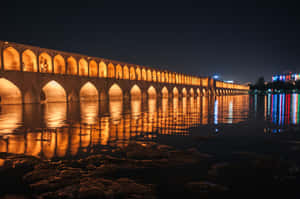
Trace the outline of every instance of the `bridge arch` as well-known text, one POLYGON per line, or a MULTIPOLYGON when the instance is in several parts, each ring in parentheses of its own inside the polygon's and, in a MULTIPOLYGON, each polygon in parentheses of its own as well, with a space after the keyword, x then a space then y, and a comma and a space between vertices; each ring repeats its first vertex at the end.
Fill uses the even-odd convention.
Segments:
POLYGON ((179 98, 179 92, 176 86, 175 88, 174 86, 173 91, 173 97, 177 98, 178 96, 179 98))
POLYGON ((169 76, 168 72, 166 72, 164 73, 165 77, 165 83, 169 83, 169 76))
POLYGON ((158 70, 156 74, 157 78, 157 82, 161 82, 161 74, 158 70))
POLYGON ((152 85, 148 88, 147 92, 149 100, 150 99, 156 98, 157 94, 156 90, 152 85))
POLYGON ((98 63, 97 65, 96 61, 92 60, 89 62, 89 76, 92 77, 97 77, 98 75, 98 63))
POLYGON ((152 73, 150 69, 148 69, 147 72, 147 81, 152 81, 152 73))
POLYGON ((132 100, 141 99, 142 95, 142 93, 140 87, 135 84, 131 89, 130 91, 130 95, 132 100))
POLYGON ((83 58, 82 57, 79 61, 79 76, 88 76, 88 71, 89 73, 88 66, 88 62, 83 58))
POLYGON ((130 80, 135 80, 136 78, 135 70, 133 66, 131 66, 130 69, 130 80))
POLYGON ((90 101, 98 101, 99 99, 99 93, 97 89, 93 83, 89 82, 86 83, 81 87, 79 95, 80 96, 80 100, 81 102, 90 101))
POLYGON ((123 79, 123 72, 122 74, 123 70, 122 72, 122 66, 119 64, 117 64, 116 69, 116 79, 123 79))
POLYGON ((57 82, 53 80, 49 82, 42 88, 41 100, 45 100, 47 102, 65 102, 67 101, 67 97, 65 89, 57 82))
POLYGON ((156 72, 154 69, 152 72, 152 81, 155 82, 157 81, 156 72))
POLYGON ((142 80, 141 75, 141 71, 139 67, 137 67, 136 70, 136 79, 138 80, 142 80))
POLYGON ((109 99, 112 100, 119 100, 123 98, 123 92, 119 85, 115 83, 116 84, 114 84, 110 87, 108 92, 109 96, 109 99))
POLYGON ((189 92, 191 97, 194 97, 194 89, 192 88, 191 87, 189 92))
POLYGON ((22 54, 22 59, 23 71, 30 72, 37 72, 37 58, 35 54, 30 50, 29 49, 25 50, 22 54))
POLYGON ((199 88, 198 87, 196 91, 197 93, 197 97, 201 96, 201 92, 199 88))
POLYGON ((78 73, 77 69, 78 70, 77 62, 75 58, 71 56, 71 58, 70 56, 67 60, 67 74, 72 75, 77 75, 78 73))
POLYGON ((57 74, 65 74, 65 62, 64 58, 60 55, 59 54, 55 56, 54 59, 54 73, 57 74))
POLYGON ((129 79, 129 70, 126 64, 123 68, 123 79, 129 79))
POLYGON ((115 76, 115 69, 113 64, 111 63, 109 63, 108 66, 108 77, 110 78, 114 78, 115 76))
POLYGON ((107 66, 106 65, 102 60, 99 64, 99 77, 101 77, 106 78, 107 76, 107 66))
POLYGON ((44 52, 40 54, 39 57, 39 71, 43 73, 52 73, 52 59, 50 55, 44 52))
POLYGON ((5 78, 0 78, 0 104, 22 104, 22 94, 20 90, 14 83, 10 81, 5 78))
POLYGON ((168 89, 164 86, 162 89, 162 97, 164 98, 168 98, 168 89))
POLYGON ((143 68, 142 71, 142 79, 143 81, 147 81, 147 76, 146 69, 143 68))
POLYGON ((161 82, 164 83, 165 81, 165 77, 164 72, 161 72, 161 82))
POLYGON ((3 58, 4 66, 4 70, 13 70, 20 71, 20 55, 18 51, 15 48, 11 47, 7 47, 3 52, 3 58))
POLYGON ((183 97, 187 97, 187 92, 186 88, 183 88, 182 91, 182 95, 183 97))

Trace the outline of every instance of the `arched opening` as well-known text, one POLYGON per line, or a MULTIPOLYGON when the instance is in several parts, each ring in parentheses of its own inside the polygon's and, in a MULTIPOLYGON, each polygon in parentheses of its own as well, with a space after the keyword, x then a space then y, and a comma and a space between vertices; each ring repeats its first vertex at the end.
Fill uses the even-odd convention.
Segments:
POLYGON ((164 74, 164 82, 169 83, 168 73, 166 71, 164 74))
POLYGON ((120 122, 122 111, 122 107, 123 101, 122 103, 123 94, 122 90, 117 84, 113 84, 110 88, 108 94, 109 92, 109 102, 110 114, 112 121, 116 124, 120 122))
POLYGON ((134 67, 130 67, 130 80, 135 80, 136 76, 135 78, 135 71, 134 67))
POLYGON ((164 98, 168 98, 168 89, 165 87, 163 87, 162 92, 162 97, 164 98))
POLYGON ((98 96, 98 91, 96 87, 90 82, 88 82, 84 84, 80 90, 80 102, 93 101, 98 101, 99 97, 98 96))
POLYGON ((127 66, 125 65, 123 68, 123 78, 125 79, 129 79, 129 70, 127 66))
POLYGON ((78 74, 77 71, 77 62, 75 58, 71 57, 70 56, 67 60, 67 74, 73 75, 77 75, 78 74))
POLYGON ((56 55, 54 58, 54 73, 57 74, 65 74, 65 62, 64 58, 60 55, 56 55))
POLYGON ((142 94, 141 93, 141 89, 136 85, 135 85, 131 88, 130 93, 130 95, 132 100, 135 99, 141 99, 142 94))
POLYGON ((3 52, 3 58, 4 66, 4 70, 13 70, 20 71, 20 56, 18 51, 12 47, 7 47, 3 52))
POLYGON ((108 94, 109 92, 109 99, 112 100, 118 100, 123 98, 123 94, 122 90, 117 84, 113 84, 110 88, 108 94))
POLYGON ((157 81, 156 72, 157 71, 153 70, 152 75, 152 81, 156 82, 157 81))
POLYGON ((176 82, 176 74, 174 72, 172 75, 172 83, 175 84, 176 82))
POLYGON ((150 86, 147 91, 149 100, 151 97, 152 99, 155 98, 156 100, 156 89, 152 86, 150 86))
POLYGON ((0 104, 22 104, 22 95, 20 89, 14 84, 10 81, 4 78, 0 78, 0 104))
POLYGON ((42 100, 44 100, 47 102, 66 102, 66 93, 64 89, 60 84, 53 80, 52 80, 45 85, 42 90, 43 91, 41 95, 42 100))
POLYGON ((99 77, 101 77, 106 78, 107 76, 107 66, 106 65, 102 60, 99 64, 99 77))
POLYGON ((122 73, 122 69, 121 65, 118 64, 116 67, 116 79, 122 79, 123 77, 122 73))
POLYGON ((187 92, 186 88, 183 88, 182 91, 182 96, 185 97, 187 96, 187 92))
POLYGON ((83 58, 79 60, 79 75, 82 76, 88 76, 88 62, 84 59, 83 58))
POLYGON ((161 74, 161 82, 164 83, 165 81, 165 76, 163 71, 161 74))
POLYGON ((98 67, 97 63, 93 60, 91 60, 89 64, 89 76, 92 77, 97 77, 98 75, 98 67))
POLYGON ((115 72, 114 65, 111 63, 109 63, 108 66, 108 77, 110 78, 114 78, 115 76, 115 72))
POLYGON ((131 88, 130 92, 131 98, 131 107, 132 117, 135 119, 137 119, 139 116, 141 112, 141 103, 142 93, 140 88, 136 85, 135 85, 131 88))
POLYGON ((175 86, 173 89, 173 97, 178 98, 179 94, 178 90, 175 86))
POLYGON ((150 69, 148 69, 147 72, 147 81, 152 81, 152 73, 150 69))
POLYGON ((139 67, 137 67, 136 70, 136 78, 137 80, 141 80, 141 71, 139 67))
POLYGON ((40 54, 39 57, 39 71, 43 73, 52 73, 52 59, 50 55, 44 52, 40 54))
POLYGON ((147 80, 147 76, 146 71, 145 69, 142 69, 142 80, 146 81, 147 80))
POLYGON ((189 90, 191 97, 194 97, 194 89, 192 88, 190 88, 190 92, 189 90))
POLYGON ((131 99, 131 114, 133 119, 135 120, 139 119, 139 118, 141 114, 141 103, 142 105, 141 101, 142 103, 141 97, 139 98, 131 99))
POLYGON ((29 49, 25 50, 22 54, 22 59, 23 71, 30 72, 37 72, 37 59, 36 55, 30 50, 29 49))
POLYGON ((198 87, 196 91, 197 93, 197 97, 201 96, 201 93, 199 88, 198 87))
POLYGON ((157 78, 156 76, 157 82, 161 82, 161 75, 159 71, 156 73, 157 78))
POLYGON ((203 87, 202 92, 203 96, 207 95, 206 94, 206 89, 204 88, 203 87))

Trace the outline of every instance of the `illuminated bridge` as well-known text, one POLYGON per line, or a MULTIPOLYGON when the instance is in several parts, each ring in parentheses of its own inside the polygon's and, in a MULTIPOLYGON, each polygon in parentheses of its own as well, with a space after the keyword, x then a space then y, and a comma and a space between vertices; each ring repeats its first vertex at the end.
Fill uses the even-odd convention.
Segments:
POLYGON ((59 51, 15 43, 0 41, 1 54, 0 71, 0 100, 1 104, 16 104, 29 103, 52 102, 94 101, 110 99, 129 98, 141 97, 143 98, 196 96, 217 95, 223 95, 247 93, 250 88, 247 86, 219 81, 206 77, 198 77, 170 71, 156 69, 139 65, 125 63, 96 57, 92 57, 79 54, 59 51))

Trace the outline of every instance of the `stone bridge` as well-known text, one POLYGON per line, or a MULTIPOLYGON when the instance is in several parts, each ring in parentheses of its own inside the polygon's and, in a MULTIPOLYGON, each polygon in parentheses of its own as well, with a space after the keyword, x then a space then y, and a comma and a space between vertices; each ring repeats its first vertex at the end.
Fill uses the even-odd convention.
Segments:
POLYGON ((165 70, 161 70, 148 67, 78 54, 59 51, 15 43, 0 41, 0 56, 1 60, 0 65, 0 104, 12 104, 54 102, 93 101, 110 99, 143 97, 141 98, 162 97, 173 97, 217 95, 223 95, 247 93, 250 88, 247 86, 219 81, 207 77, 199 77, 165 70))

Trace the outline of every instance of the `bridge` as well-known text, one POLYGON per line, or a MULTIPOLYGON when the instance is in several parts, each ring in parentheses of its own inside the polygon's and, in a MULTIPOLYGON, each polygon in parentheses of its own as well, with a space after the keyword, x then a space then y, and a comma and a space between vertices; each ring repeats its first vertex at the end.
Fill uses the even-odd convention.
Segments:
POLYGON ((120 99, 121 98, 131 98, 184 97, 227 95, 248 93, 249 87, 243 85, 218 81, 208 77, 199 77, 165 70, 161 70, 139 65, 126 63, 102 58, 88 56, 80 54, 59 51, 4 41, 0 41, 0 56, 1 60, 0 65, 0 104, 20 104, 33 103, 91 101, 120 99))

